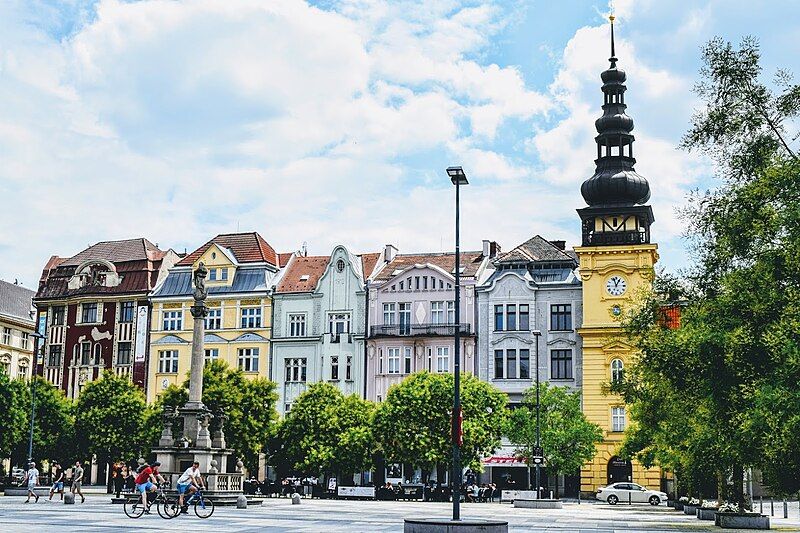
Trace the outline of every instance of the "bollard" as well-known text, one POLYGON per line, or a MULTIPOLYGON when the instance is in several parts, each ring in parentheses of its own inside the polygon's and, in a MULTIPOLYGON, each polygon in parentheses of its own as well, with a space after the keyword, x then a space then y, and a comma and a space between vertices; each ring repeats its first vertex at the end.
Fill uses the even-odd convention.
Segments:
POLYGON ((760 496, 760 514, 763 514, 763 496, 764 495, 760 496))
POLYGON ((240 494, 237 498, 236 504, 236 508, 239 509, 246 509, 248 506, 247 498, 244 494, 240 494))
POLYGON ((630 506, 632 504, 631 495, 631 491, 628 491, 628 496, 629 502, 628 502, 630 506))
POLYGON ((577 502, 579 506, 581 503, 581 492, 579 489, 578 494, 578 502, 577 502))
POLYGON ((773 516, 774 518, 774 502, 771 498, 770 501, 770 508, 771 508, 770 512, 770 516, 773 516))
POLYGON ((68 492, 64 494, 64 504, 68 504, 68 505, 76 503, 75 502, 75 496, 72 492, 68 492))
POLYGON ((784 519, 788 519, 788 504, 785 498, 783 501, 783 517, 784 519))
POLYGON ((301 503, 301 496, 297 493, 296 492, 291 495, 292 504, 295 505, 296 505, 301 503))

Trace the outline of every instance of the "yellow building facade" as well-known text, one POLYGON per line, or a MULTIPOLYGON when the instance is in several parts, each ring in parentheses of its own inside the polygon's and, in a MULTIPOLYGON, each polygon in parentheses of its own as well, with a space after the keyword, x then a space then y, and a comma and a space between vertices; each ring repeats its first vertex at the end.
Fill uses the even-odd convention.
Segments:
POLYGON ((603 428, 603 440, 597 447, 597 455, 581 469, 581 493, 593 493, 600 487, 617 482, 634 482, 652 489, 660 489, 662 474, 660 469, 647 469, 635 461, 628 461, 617 456, 629 423, 629 412, 620 396, 609 391, 610 384, 623 376, 625 367, 631 365, 636 355, 635 349, 627 343, 620 326, 622 316, 634 297, 651 288, 655 265, 658 259, 657 245, 651 242, 650 228, 654 220, 652 209, 647 203, 650 198, 649 182, 634 169, 633 144, 633 119, 626 114, 625 93, 626 73, 618 68, 614 50, 614 32, 612 16, 610 67, 602 73, 603 115, 595 121, 597 154, 595 174, 581 184, 581 193, 588 206, 578 210, 582 225, 582 246, 576 248, 583 287, 583 320, 578 332, 582 338, 583 373, 582 406, 587 419, 603 428))
POLYGON ((180 385, 188 378, 191 362, 193 319, 190 310, 193 303, 193 273, 202 262, 210 272, 206 279, 208 315, 205 320, 204 348, 206 361, 215 360, 226 361, 231 368, 240 368, 248 377, 268 377, 272 313, 272 301, 268 293, 278 269, 278 256, 257 233, 219 235, 178 262, 161 285, 155 289, 150 299, 152 304, 147 389, 147 399, 152 402, 171 384, 180 385))

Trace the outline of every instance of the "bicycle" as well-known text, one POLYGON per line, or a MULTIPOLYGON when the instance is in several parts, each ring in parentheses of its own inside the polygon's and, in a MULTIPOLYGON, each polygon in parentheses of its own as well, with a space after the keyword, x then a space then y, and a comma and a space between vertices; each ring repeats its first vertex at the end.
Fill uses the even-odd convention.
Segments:
POLYGON ((208 518, 214 513, 214 503, 212 500, 204 498, 203 494, 204 490, 203 488, 198 488, 184 503, 184 509, 188 509, 188 506, 192 503, 194 503, 194 513, 200 518, 208 518))
POLYGON ((126 515, 130 518, 137 519, 147 512, 147 514, 154 504, 158 513, 163 519, 170 519, 176 517, 179 511, 176 501, 173 501, 165 494, 163 486, 158 486, 155 498, 151 499, 149 495, 147 499, 148 502, 146 506, 142 504, 141 497, 139 493, 135 499, 127 499, 123 505, 123 509, 126 515))

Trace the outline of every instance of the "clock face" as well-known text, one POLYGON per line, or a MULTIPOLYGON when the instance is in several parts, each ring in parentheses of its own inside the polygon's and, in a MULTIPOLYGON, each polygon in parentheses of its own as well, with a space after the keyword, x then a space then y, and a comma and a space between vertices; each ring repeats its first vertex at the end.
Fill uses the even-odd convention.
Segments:
POLYGON ((626 281, 622 277, 618 276, 612 276, 607 280, 606 285, 606 290, 610 295, 615 296, 619 296, 625 293, 627 286, 626 281))

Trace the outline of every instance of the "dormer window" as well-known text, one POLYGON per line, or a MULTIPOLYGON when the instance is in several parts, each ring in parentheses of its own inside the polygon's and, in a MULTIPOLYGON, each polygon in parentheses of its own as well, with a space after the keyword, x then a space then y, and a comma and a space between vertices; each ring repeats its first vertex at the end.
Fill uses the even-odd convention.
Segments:
POLYGON ((300 281, 303 282, 308 281, 310 278, 310 276, 306 274, 300 276, 300 281))
POLYGON ((227 281, 228 277, 228 268, 213 268, 209 269, 209 274, 208 281, 227 281))

